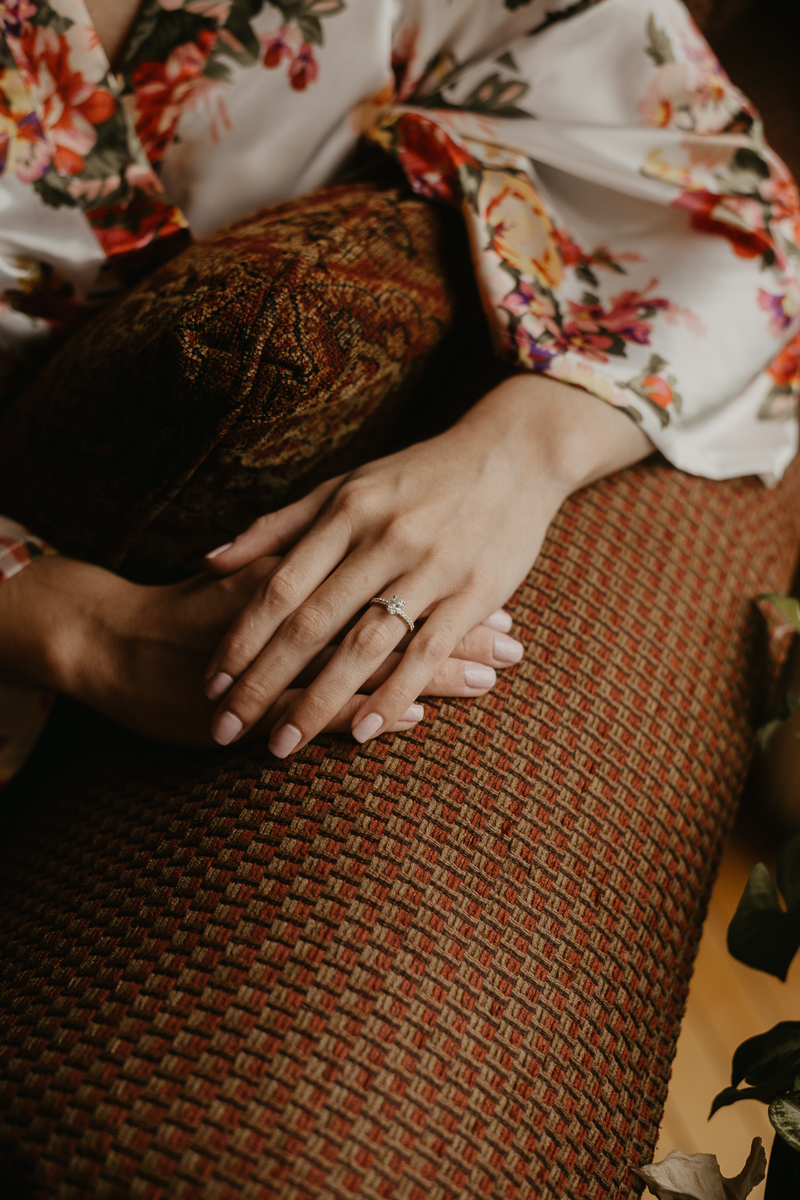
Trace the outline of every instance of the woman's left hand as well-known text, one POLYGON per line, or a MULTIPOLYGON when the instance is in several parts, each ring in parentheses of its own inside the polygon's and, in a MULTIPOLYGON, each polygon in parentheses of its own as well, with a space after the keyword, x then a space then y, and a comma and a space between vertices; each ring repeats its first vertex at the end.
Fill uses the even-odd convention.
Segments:
MULTIPOLYGON (((229 547, 210 556, 207 569, 223 575, 260 556, 288 552, 225 636, 207 671, 207 696, 222 699, 211 732, 224 745, 244 735, 307 665, 377 596, 401 596, 412 621, 424 620, 386 680, 359 707, 352 720, 352 735, 362 742, 393 726, 470 631, 507 600, 534 563, 551 519, 570 490, 595 474, 581 462, 565 464, 584 439, 590 457, 598 458, 592 425, 605 405, 577 390, 542 378, 516 377, 500 385, 444 434, 324 484, 303 501, 258 520, 229 547), (575 437, 570 426, 582 420, 589 436, 575 437)), ((298 701, 283 714, 272 733, 269 746, 279 758, 296 751, 313 738, 373 674, 407 634, 405 622, 376 605, 366 609, 298 701)), ((627 442, 626 462, 648 453, 651 444, 630 421, 609 409, 614 442, 627 442)))

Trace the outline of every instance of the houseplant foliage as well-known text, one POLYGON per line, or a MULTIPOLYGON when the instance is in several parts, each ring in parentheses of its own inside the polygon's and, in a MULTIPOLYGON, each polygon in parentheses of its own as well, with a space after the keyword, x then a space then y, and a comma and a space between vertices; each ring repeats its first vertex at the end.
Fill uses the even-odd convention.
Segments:
MULTIPOLYGON (((748 1039, 737 1048, 732 1059, 731 1085, 720 1092, 713 1101, 710 1116, 721 1108, 744 1099, 756 1099, 768 1105, 769 1119, 775 1131, 765 1195, 766 1200, 786 1200, 791 1196, 800 1196, 800 1021, 783 1021, 764 1033, 748 1039)), ((769 973, 784 981, 791 963, 800 946, 800 834, 785 843, 778 854, 775 880, 763 862, 754 867, 728 930, 728 948, 732 955, 746 965, 769 973)))

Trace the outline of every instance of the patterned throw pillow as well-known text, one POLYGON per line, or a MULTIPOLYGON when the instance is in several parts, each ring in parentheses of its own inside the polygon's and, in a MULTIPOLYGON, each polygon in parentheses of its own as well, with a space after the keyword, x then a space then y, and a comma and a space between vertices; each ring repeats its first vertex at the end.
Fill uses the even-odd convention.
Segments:
POLYGON ((453 321, 455 306, 447 280, 448 216, 392 177, 381 183, 340 184, 258 213, 190 247, 97 316, 59 350, 0 421, 4 463, 0 478, 0 511, 24 523, 65 552, 123 570, 140 579, 166 578, 193 570, 203 552, 240 531, 255 516, 300 494, 318 480, 362 462, 387 435, 411 381, 453 321))

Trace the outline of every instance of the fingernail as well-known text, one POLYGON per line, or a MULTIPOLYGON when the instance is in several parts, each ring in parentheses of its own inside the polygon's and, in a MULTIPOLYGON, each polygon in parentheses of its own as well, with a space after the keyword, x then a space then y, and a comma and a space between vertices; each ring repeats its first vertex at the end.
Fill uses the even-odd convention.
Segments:
POLYGON ((503 633, 506 633, 512 628, 512 617, 502 609, 498 609, 483 621, 482 625, 503 633))
POLYGON ((276 731, 272 736, 268 744, 270 752, 278 758, 284 758, 296 748, 302 737, 302 732, 291 724, 286 724, 276 731))
POLYGON ((377 713, 371 713, 365 717, 353 728, 352 732, 355 739, 361 743, 376 735, 383 725, 385 720, 377 713))
POLYGON ((493 647, 494 657, 501 662, 510 663, 515 663, 519 662, 523 655, 524 649, 521 643, 509 637, 500 635, 493 639, 493 647))
POLYGON ((229 710, 219 716, 212 727, 212 736, 217 743, 223 746, 230 744, 242 730, 243 722, 229 710))
POLYGON ((413 703, 399 719, 400 722, 411 722, 415 723, 421 720, 424 716, 424 708, 422 705, 413 703))
POLYGON ((223 696, 230 689, 234 682, 233 678, 228 674, 224 672, 217 672, 210 680, 206 686, 205 691, 206 697, 210 700, 217 700, 223 696))
POLYGON ((467 686, 471 688, 478 689, 490 688, 494 686, 497 678, 496 673, 492 668, 484 667, 464 667, 464 679, 467 686))
POLYGON ((205 555, 205 559, 213 559, 231 547, 233 544, 231 541, 212 550, 205 555))

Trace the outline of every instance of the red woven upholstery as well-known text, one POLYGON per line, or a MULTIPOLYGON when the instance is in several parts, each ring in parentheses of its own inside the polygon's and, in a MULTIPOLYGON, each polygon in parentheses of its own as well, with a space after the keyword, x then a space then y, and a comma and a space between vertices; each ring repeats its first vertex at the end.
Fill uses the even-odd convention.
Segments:
POLYGON ((691 479, 656 461, 595 486, 567 504, 513 610, 529 654, 485 700, 432 704, 418 733, 379 740, 366 749, 331 739, 282 764, 258 747, 216 756, 159 749, 63 706, 35 761, 6 797, 20 823, 7 844, 2 870, 2 1132, 6 1168, 38 1196, 210 1200, 569 1199, 636 1195, 628 1168, 652 1150, 707 896, 751 752, 750 711, 764 690, 766 654, 752 595, 788 586, 798 542, 799 472, 772 493, 753 480, 721 484, 691 479))

